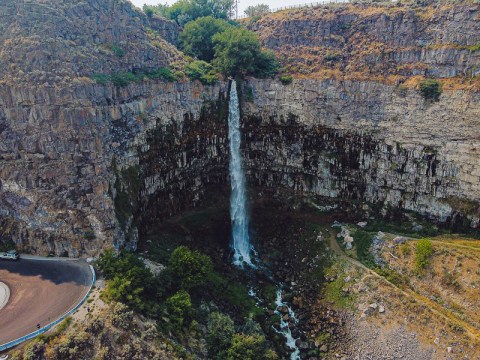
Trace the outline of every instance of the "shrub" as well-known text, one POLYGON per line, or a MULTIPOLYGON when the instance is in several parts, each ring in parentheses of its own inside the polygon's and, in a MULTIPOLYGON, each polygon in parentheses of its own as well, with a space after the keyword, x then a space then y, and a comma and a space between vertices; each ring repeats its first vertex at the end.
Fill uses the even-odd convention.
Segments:
POLYGON ((420 92, 422 96, 423 96, 425 100, 435 101, 439 101, 440 97, 442 93, 442 87, 440 82, 434 79, 427 79, 420 82, 420 92))
POLYGON ((125 305, 121 303, 116 303, 114 307, 113 306, 112 317, 112 323, 113 325, 122 329, 127 330, 131 327, 133 319, 133 311, 132 311, 125 305))
POLYGON ((166 310, 169 314, 170 326, 169 326, 171 330, 180 330, 187 322, 191 314, 192 306, 190 295, 184 290, 181 290, 176 293, 167 299, 165 303, 166 310))
POLYGON ((186 65, 185 69, 185 73, 189 79, 194 80, 199 80, 203 84, 207 85, 211 85, 215 83, 218 79, 218 78, 212 66, 206 62, 201 60, 196 60, 186 65))
POLYGON ((279 77, 280 81, 283 85, 287 85, 291 83, 292 83, 293 79, 294 78, 290 75, 283 75, 279 77))
POLYGON ((423 269, 429 265, 430 261, 430 257, 433 252, 433 247, 431 241, 428 239, 421 239, 417 241, 415 249, 415 268, 418 272, 423 269))
POLYGON ((206 339, 209 353, 212 357, 224 358, 224 352, 229 348, 231 344, 234 332, 234 323, 232 319, 227 315, 219 312, 213 312, 208 316, 207 329, 207 335, 206 339))
POLYGON ((154 70, 148 71, 145 72, 145 76, 150 79, 154 79, 163 80, 170 82, 176 81, 177 79, 176 75, 174 74, 170 68, 168 68, 162 67, 164 68, 159 68, 154 70))
POLYGON ((250 335, 246 335, 242 333, 234 334, 231 347, 227 350, 227 360, 255 360, 264 358, 266 351, 266 341, 264 336, 258 334, 250 335))
POLYGON ((259 16, 270 13, 270 9, 269 5, 265 4, 259 4, 252 6, 248 6, 244 12, 247 17, 254 17, 259 16))
POLYGON ((86 232, 85 230, 84 236, 83 234, 84 239, 89 240, 94 240, 96 238, 95 233, 95 232, 91 230, 87 230, 86 232))
POLYGON ((174 277, 177 281, 182 289, 188 289, 202 285, 206 283, 213 270, 211 259, 207 256, 202 254, 197 251, 193 251, 184 246, 177 247, 172 254, 169 261, 169 267, 174 277))

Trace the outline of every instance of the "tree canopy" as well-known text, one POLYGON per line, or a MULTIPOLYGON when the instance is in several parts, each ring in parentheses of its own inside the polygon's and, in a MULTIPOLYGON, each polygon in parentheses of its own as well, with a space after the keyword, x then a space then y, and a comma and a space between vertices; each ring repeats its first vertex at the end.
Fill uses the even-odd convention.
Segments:
POLYGON ((244 12, 248 17, 260 16, 266 14, 270 12, 270 8, 268 5, 264 4, 257 4, 259 5, 249 6, 247 7, 244 12))
POLYGON ((215 53, 212 40, 213 36, 226 30, 233 26, 226 21, 221 19, 217 19, 212 16, 208 16, 199 18, 186 24, 184 29, 180 35, 180 39, 182 48, 186 54, 204 61, 209 62, 213 60, 215 53))
POLYGON ((234 0, 177 0, 173 5, 161 4, 153 6, 144 5, 144 10, 147 15, 151 16, 154 14, 176 21, 180 25, 184 25, 189 22, 201 17, 211 16, 220 19, 227 19, 232 15, 234 0))

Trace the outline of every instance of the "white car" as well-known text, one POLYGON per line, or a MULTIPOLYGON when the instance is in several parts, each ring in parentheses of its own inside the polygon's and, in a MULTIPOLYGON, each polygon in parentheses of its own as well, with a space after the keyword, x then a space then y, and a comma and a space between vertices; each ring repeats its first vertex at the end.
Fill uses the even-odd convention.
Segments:
POLYGON ((17 251, 13 250, 11 250, 7 252, 0 252, 0 259, 14 261, 19 259, 19 255, 17 251))

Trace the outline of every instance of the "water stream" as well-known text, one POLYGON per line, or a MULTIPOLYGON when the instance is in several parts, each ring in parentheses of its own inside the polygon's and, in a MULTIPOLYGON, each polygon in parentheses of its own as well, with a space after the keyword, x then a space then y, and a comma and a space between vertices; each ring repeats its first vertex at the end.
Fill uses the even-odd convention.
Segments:
MULTIPOLYGON (((231 184, 230 212, 232 227, 232 245, 234 252, 233 259, 233 263, 242 268, 246 264, 254 269, 256 266, 252 261, 255 254, 253 247, 250 243, 249 232, 249 220, 247 211, 246 190, 246 183, 241 152, 240 109, 236 83, 233 79, 231 83, 229 105, 228 125, 230 149, 230 163, 229 167, 231 184)), ((296 339, 293 338, 289 325, 289 321, 283 320, 282 309, 288 309, 288 315, 292 323, 297 325, 298 321, 293 311, 282 299, 282 287, 278 284, 276 296, 276 305, 275 314, 280 316, 280 329, 273 328, 276 332, 281 334, 285 337, 287 347, 292 350, 291 356, 291 360, 296 360, 300 359, 300 351, 296 344, 296 339)), ((257 296, 252 287, 249 291, 249 295, 257 301, 261 300, 257 296)))

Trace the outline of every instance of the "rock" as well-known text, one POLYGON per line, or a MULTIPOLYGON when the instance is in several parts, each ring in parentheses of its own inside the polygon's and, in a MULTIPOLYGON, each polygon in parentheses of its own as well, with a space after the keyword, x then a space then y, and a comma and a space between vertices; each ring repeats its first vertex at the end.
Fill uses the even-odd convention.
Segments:
POLYGON ((401 236, 398 236, 394 238, 393 241, 396 244, 402 244, 406 243, 407 239, 406 238, 401 236))
POLYGON ((380 305, 379 307, 379 311, 378 309, 379 313, 383 314, 384 312, 385 314, 385 307, 382 305, 380 305))
POLYGON ((362 228, 366 227, 367 226, 367 222, 363 221, 362 222, 358 222, 357 225, 358 226, 362 228))

